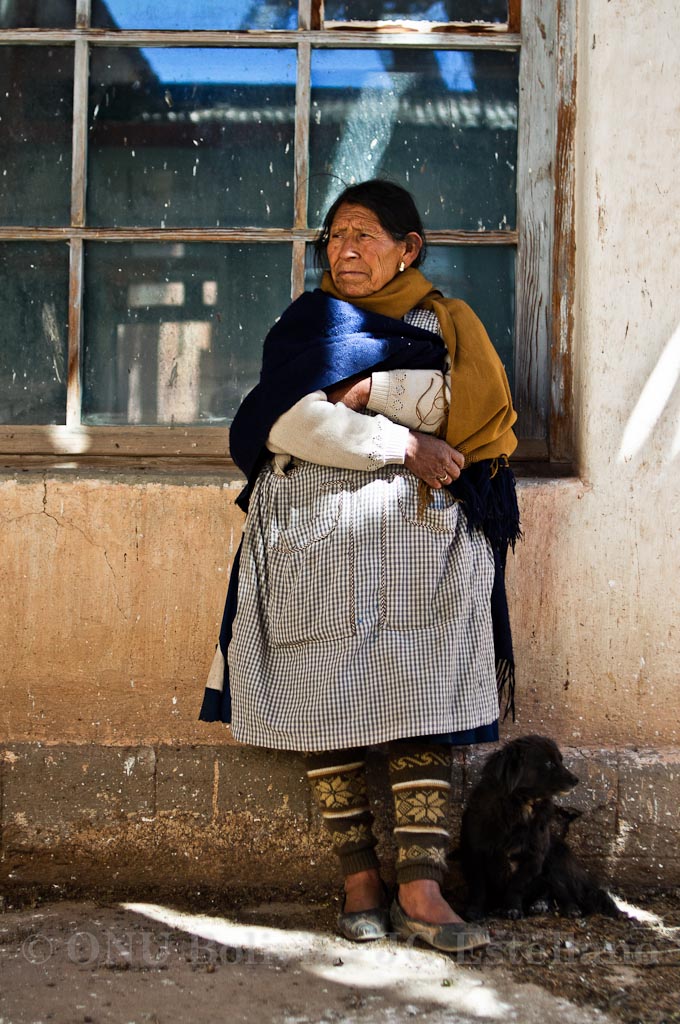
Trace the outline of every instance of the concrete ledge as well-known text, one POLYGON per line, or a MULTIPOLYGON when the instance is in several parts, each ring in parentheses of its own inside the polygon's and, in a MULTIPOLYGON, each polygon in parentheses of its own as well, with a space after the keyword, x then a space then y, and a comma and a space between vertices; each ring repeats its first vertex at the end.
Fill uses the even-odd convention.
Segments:
POLYGON ((155 772, 156 754, 152 747, 129 748, 98 746, 77 747, 67 746, 51 747, 23 744, 3 751, 3 835, 9 833, 15 846, 28 849, 58 841, 68 840, 84 826, 123 819, 151 817, 155 812, 155 772))
MULTIPOLYGON (((295 884, 309 880, 338 884, 339 874, 328 840, 309 795, 301 756, 234 746, 126 747, 16 744, 0 752, 1 817, 0 880, 11 883, 78 884, 82 887, 162 885, 295 884)), ((582 780, 567 803, 583 813, 570 831, 570 842, 587 863, 618 890, 680 884, 680 750, 623 750, 570 748, 563 751, 567 763, 582 780)), ((370 755, 371 775, 370 791, 381 855, 389 877, 392 865, 392 815, 383 754, 376 750, 370 755)), ((454 751, 452 803, 449 823, 455 848, 465 797, 476 780, 490 747, 454 751)))

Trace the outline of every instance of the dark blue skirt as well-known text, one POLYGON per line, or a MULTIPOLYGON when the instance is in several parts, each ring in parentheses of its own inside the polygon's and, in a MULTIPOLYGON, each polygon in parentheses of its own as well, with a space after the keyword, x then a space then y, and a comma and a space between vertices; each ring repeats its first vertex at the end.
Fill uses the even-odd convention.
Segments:
POLYGON ((499 738, 499 722, 497 718, 492 723, 469 729, 423 737, 424 742, 438 743, 456 746, 498 742, 499 738))

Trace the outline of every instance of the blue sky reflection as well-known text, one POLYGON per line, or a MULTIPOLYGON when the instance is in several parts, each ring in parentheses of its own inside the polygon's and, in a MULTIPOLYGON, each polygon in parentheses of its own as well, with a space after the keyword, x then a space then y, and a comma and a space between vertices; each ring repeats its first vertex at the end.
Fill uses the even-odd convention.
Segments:
MULTIPOLYGON (((200 0, 109 0, 103 6, 117 27, 121 29, 194 30, 297 29, 297 0, 200 0)), ((141 51, 162 84, 199 84, 292 85, 295 80, 295 53, 290 50, 268 49, 171 48, 147 47, 141 51)), ((342 61, 331 51, 315 51, 315 88, 367 88, 384 91, 393 88, 393 81, 389 73, 389 57, 373 50, 343 51, 342 61)), ((458 93, 475 92, 472 53, 459 51, 436 51, 435 56, 442 79, 447 89, 458 93)), ((428 6, 427 14, 429 18, 446 20, 443 4, 435 3, 428 6)))
MULTIPOLYGON (((390 69, 391 53, 372 50, 315 50, 313 54, 313 84, 315 88, 353 88, 390 89, 394 88, 394 80, 390 69)), ((465 51, 435 51, 435 59, 447 90, 458 92, 470 92, 475 91, 473 55, 465 51)))
POLYGON ((260 29, 295 30, 297 26, 297 0, 218 0, 108 0, 103 6, 119 29, 190 30, 219 30, 260 29))
POLYGON ((168 48, 146 47, 140 51, 162 84, 220 84, 283 85, 294 86, 296 75, 296 51, 292 49, 210 48, 168 48))
MULTIPOLYGON (((296 55, 293 49, 209 48, 169 48, 147 47, 141 51, 152 70, 163 84, 198 84, 295 85, 296 55)), ((314 53, 314 88, 367 88, 387 91, 395 86, 390 68, 391 54, 372 50, 319 50, 314 53)), ((459 93, 475 92, 473 54, 462 51, 436 51, 435 56, 440 74, 448 91, 459 93)))

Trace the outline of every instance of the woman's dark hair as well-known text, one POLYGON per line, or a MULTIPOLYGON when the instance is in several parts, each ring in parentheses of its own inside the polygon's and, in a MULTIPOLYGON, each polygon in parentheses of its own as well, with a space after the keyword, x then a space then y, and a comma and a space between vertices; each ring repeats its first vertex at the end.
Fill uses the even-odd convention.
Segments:
POLYGON ((424 261, 426 253, 426 242, 422 221, 412 196, 406 189, 390 181, 381 179, 372 179, 345 188, 335 200, 326 214, 321 231, 313 245, 316 269, 327 269, 326 250, 330 235, 331 225, 340 206, 346 203, 363 206, 375 214, 383 228, 397 241, 401 241, 411 232, 416 232, 423 240, 422 248, 411 266, 418 267, 424 261))

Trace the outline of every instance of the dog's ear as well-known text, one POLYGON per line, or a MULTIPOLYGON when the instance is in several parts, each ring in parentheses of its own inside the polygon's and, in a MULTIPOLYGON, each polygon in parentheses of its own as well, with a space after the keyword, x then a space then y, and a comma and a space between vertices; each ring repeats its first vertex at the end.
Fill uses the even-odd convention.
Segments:
POLYGON ((512 793, 520 783, 523 772, 523 751, 511 744, 494 755, 493 774, 500 786, 508 793, 512 793))

